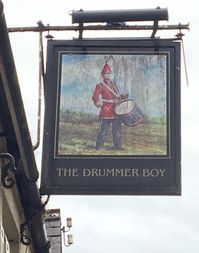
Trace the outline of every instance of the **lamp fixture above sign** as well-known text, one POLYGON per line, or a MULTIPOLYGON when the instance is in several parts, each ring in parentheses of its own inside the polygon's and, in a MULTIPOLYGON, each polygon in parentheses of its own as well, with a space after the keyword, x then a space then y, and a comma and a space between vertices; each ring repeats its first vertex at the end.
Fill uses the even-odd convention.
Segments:
POLYGON ((138 21, 151 21, 168 20, 168 12, 167 8, 162 8, 157 7, 156 9, 141 9, 129 10, 131 9, 123 10, 109 10, 89 11, 85 11, 81 10, 72 12, 72 23, 87 23, 104 22, 108 23, 117 22, 138 21))
MULTIPOLYGON (((151 38, 154 38, 157 31, 160 30, 189 30, 189 24, 183 24, 179 23, 176 25, 159 25, 158 21, 168 21, 168 9, 164 8, 156 7, 158 8, 146 9, 141 9, 107 10, 99 10, 85 11, 81 9, 78 11, 73 10, 70 14, 72 17, 72 23, 76 25, 64 26, 59 26, 43 25, 41 21, 37 22, 38 26, 34 27, 14 27, 8 28, 8 32, 12 33, 15 32, 39 32, 41 33, 46 32, 48 33, 46 37, 47 39, 52 40, 53 36, 48 34, 51 31, 72 31, 79 32, 79 39, 83 39, 83 31, 110 31, 117 30, 122 31, 127 30, 129 31, 152 30, 151 38), (129 22, 135 22, 138 21, 152 21, 154 24, 145 24, 139 25, 135 24, 133 25, 129 22), (93 23, 106 23, 104 24, 91 24, 93 23), (87 23, 87 25, 83 25, 87 23)), ((178 37, 177 40, 179 40, 183 37, 178 37)))

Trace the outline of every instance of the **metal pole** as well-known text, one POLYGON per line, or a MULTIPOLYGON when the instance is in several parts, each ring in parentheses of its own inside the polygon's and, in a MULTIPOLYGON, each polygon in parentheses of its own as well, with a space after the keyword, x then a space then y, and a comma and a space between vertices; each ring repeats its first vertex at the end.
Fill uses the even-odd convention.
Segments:
POLYGON ((43 33, 41 30, 39 33, 39 80, 38 97, 38 105, 37 122, 37 140, 35 145, 33 147, 35 151, 39 146, 40 144, 41 120, 41 111, 42 93, 42 84, 44 73, 44 68, 43 51, 43 33))
MULTIPOLYGON (((116 26, 109 24, 105 25, 91 25, 83 26, 83 30, 88 30, 92 31, 97 30, 95 31, 104 30, 108 30, 106 31, 115 30, 154 30, 154 25, 126 25, 116 26)), ((79 31, 79 25, 67 26, 51 26, 47 25, 46 27, 45 24, 42 28, 43 33, 44 32, 53 31, 79 31)), ((155 28, 158 30, 189 30, 189 24, 180 24, 176 25, 159 25, 155 28)), ((17 32, 40 32, 41 28, 37 26, 33 27, 12 27, 8 28, 8 32, 10 33, 17 32)))

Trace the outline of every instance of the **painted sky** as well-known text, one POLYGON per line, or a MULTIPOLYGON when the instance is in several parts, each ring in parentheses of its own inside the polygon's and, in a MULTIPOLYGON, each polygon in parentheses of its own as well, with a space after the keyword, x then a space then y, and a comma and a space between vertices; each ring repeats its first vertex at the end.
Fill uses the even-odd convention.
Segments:
MULTIPOLYGON (((143 253, 147 252, 160 253, 198 253, 199 243, 199 194, 198 183, 199 173, 198 160, 199 148, 198 142, 199 116, 198 112, 199 104, 198 96, 199 92, 198 63, 199 56, 198 43, 198 29, 199 19, 198 12, 199 4, 197 0, 184 1, 178 0, 147 0, 133 1, 127 0, 119 1, 111 0, 107 1, 79 0, 68 1, 64 0, 4 0, 4 10, 8 27, 19 26, 36 26, 37 20, 42 20, 44 24, 57 25, 71 25, 70 11, 82 9, 86 10, 105 9, 129 9, 154 8, 158 6, 169 9, 169 22, 165 21, 160 22, 166 24, 190 23, 190 31, 185 31, 184 42, 185 53, 189 85, 187 86, 185 63, 182 54, 182 67, 181 82, 182 94, 181 99, 182 109, 182 196, 178 197, 156 196, 123 196, 119 197, 103 196, 52 196, 49 203, 48 208, 61 208, 63 226, 65 224, 65 218, 69 216, 73 218, 74 227, 72 232, 74 236, 74 245, 69 248, 64 248, 64 252, 79 253, 107 253, 111 252, 118 253, 143 253)), ((35 143, 36 133, 38 74, 38 46, 39 36, 34 33, 19 33, 10 35, 17 70, 33 143, 35 143)), ((78 36, 77 32, 57 33, 53 32, 52 35, 57 39, 70 39, 78 36)), ((92 37, 103 36, 118 36, 116 32, 109 34, 103 32, 93 33, 86 32, 85 36, 92 37)), ((163 38, 174 37, 178 31, 160 31, 156 34, 163 38)), ((41 147, 35 153, 39 168, 41 159, 41 147)), ((138 31, 135 36, 150 36, 151 32, 138 31)), ((119 36, 134 36, 133 32, 120 32, 119 36)))
POLYGON ((92 95, 96 85, 102 81, 101 72, 107 56, 110 55, 109 65, 110 65, 112 72, 112 81, 117 84, 120 94, 128 92, 129 98, 134 100, 142 109, 147 119, 148 118, 160 118, 164 120, 166 119, 166 113, 167 89, 170 90, 170 75, 167 81, 167 65, 169 61, 169 57, 166 53, 158 54, 149 54, 147 51, 136 55, 136 52, 126 52, 126 54, 116 53, 112 54, 108 52, 101 54, 96 52, 92 54, 83 54, 77 52, 61 54, 61 76, 59 85, 61 86, 60 95, 60 110, 63 111, 67 110, 84 112, 87 113, 98 114, 99 109, 97 110, 92 101, 92 95))

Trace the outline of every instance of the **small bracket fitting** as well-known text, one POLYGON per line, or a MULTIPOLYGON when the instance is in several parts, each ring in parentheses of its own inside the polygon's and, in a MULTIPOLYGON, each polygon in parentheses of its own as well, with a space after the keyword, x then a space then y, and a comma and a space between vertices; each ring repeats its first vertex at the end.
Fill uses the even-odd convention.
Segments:
POLYGON ((79 23, 79 30, 78 28, 79 32, 79 38, 80 40, 83 39, 83 34, 84 24, 83 23, 79 23))
POLYGON ((27 245, 27 246, 31 244, 31 241, 30 236, 29 238, 26 234, 26 226, 28 230, 29 226, 29 221, 26 220, 25 222, 20 225, 20 241, 23 245, 27 245))
POLYGON ((0 159, 3 160, 7 160, 8 162, 7 164, 1 167, 0 167, 2 171, 1 174, 1 179, 3 187, 7 189, 11 189, 14 185, 15 183, 14 179, 9 177, 8 174, 9 168, 13 174, 16 174, 18 172, 15 166, 15 160, 13 156, 11 154, 7 153, 0 153, 0 159))
POLYGON ((151 35, 151 38, 154 38, 156 33, 158 30, 158 20, 156 21, 154 21, 153 26, 153 31, 151 35))

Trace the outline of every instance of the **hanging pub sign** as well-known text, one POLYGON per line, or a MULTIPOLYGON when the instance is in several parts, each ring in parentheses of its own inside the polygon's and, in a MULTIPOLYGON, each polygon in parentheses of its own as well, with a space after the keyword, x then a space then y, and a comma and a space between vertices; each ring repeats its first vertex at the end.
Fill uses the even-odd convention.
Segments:
POLYGON ((180 141, 181 137, 180 132, 180 43, 175 41, 159 39, 134 40, 130 39, 110 40, 90 40, 48 41, 47 62, 47 69, 45 81, 45 115, 43 143, 41 194, 118 195, 180 195, 181 191, 180 165, 181 161, 180 141))

